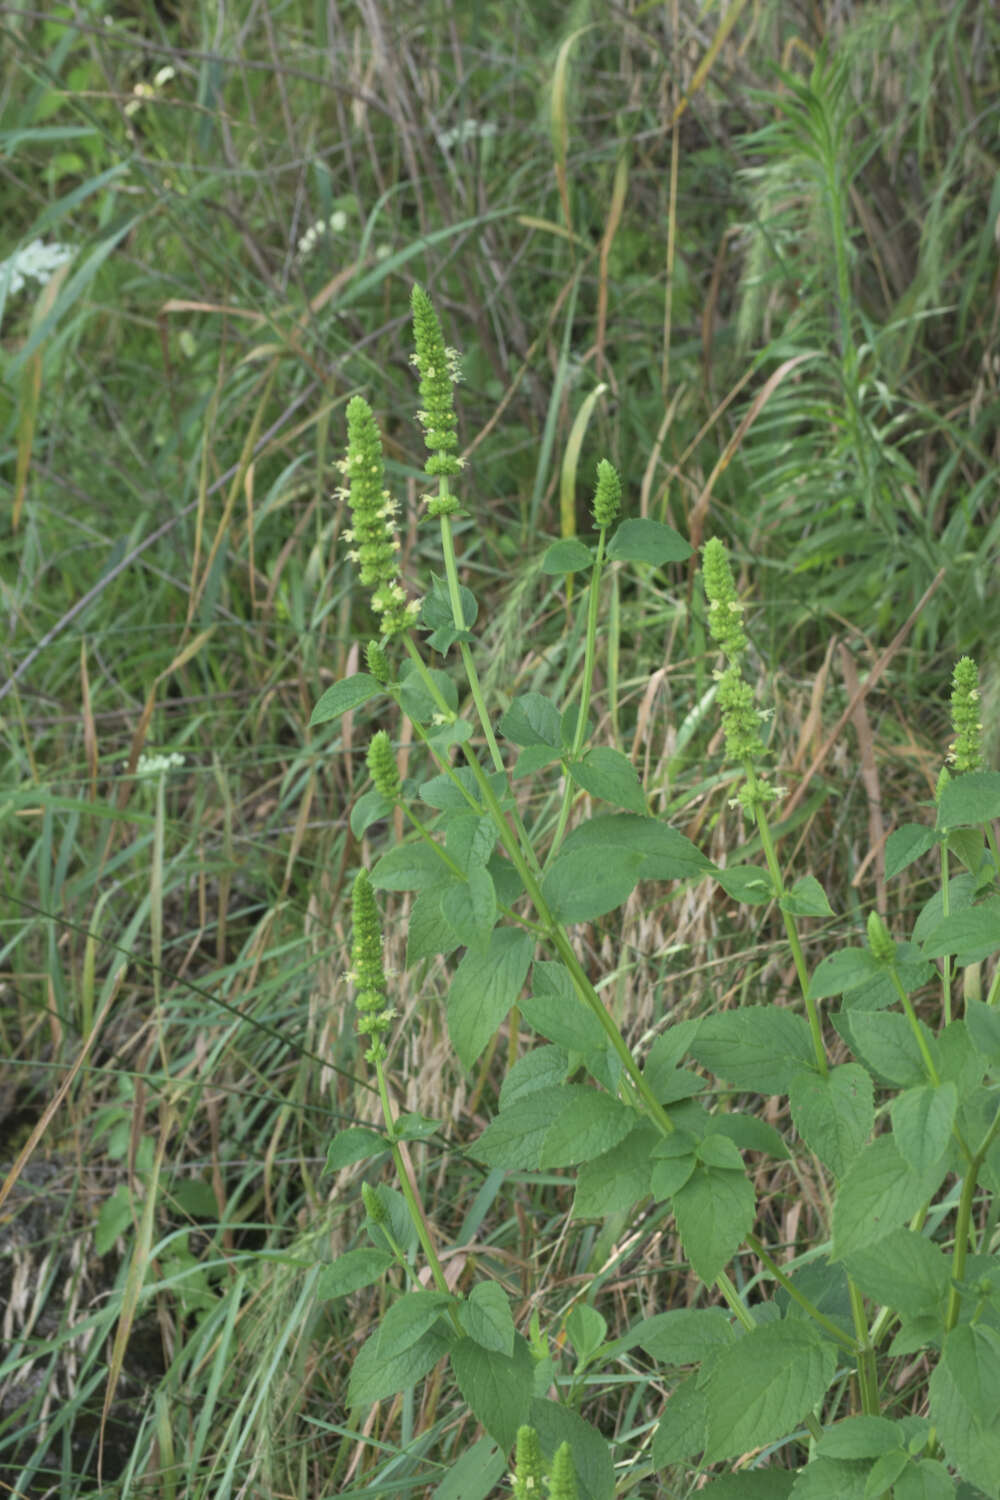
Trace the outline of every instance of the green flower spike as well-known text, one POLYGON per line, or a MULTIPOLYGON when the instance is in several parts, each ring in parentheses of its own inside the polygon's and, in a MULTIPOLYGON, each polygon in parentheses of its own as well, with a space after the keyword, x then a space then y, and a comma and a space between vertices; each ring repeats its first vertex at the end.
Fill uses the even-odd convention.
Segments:
POLYGON ((386 1223, 388 1216, 385 1206, 375 1190, 366 1182, 362 1182, 361 1189, 363 1202, 368 1218, 376 1225, 386 1223))
POLYGON ((718 538, 713 538, 704 544, 702 574, 704 590, 709 604, 708 624, 712 637, 731 662, 737 660, 747 647, 748 642, 741 625, 742 607, 739 601, 732 573, 723 543, 718 538))
POLYGON ((896 945, 878 911, 872 911, 867 920, 867 934, 869 948, 874 958, 882 962, 890 962, 894 957, 896 950, 896 945))
POLYGON ((525 1425, 518 1429, 516 1447, 515 1472, 513 1476, 513 1500, 544 1500, 543 1479, 544 1473, 541 1449, 537 1432, 533 1427, 525 1425))
MULTIPOLYGON (((462 462, 457 455, 458 439, 453 387, 459 378, 457 351, 446 348, 439 320, 428 295, 419 285, 414 285, 411 298, 415 352, 410 358, 419 373, 422 408, 417 414, 425 433, 425 443, 430 455, 425 467, 427 475, 445 477, 461 472, 462 462)), ((461 509, 458 501, 443 485, 444 493, 428 501, 430 515, 451 515, 461 509)))
POLYGON ((391 667, 387 656, 380 643, 371 640, 366 647, 366 663, 370 673, 380 685, 385 686, 389 685, 391 681, 391 667))
POLYGON ((622 492, 620 479, 614 467, 607 460, 601 459, 597 466, 597 480, 592 509, 593 517, 598 528, 605 528, 613 524, 620 512, 622 492))
POLYGON ((966 655, 958 661, 954 670, 951 703, 952 726, 956 737, 948 756, 956 771, 962 773, 983 768, 982 725, 980 718, 980 700, 977 665, 966 655))
POLYGON ((554 1455, 550 1479, 549 1500, 578 1500, 578 1492, 575 1471, 569 1442, 564 1442, 557 1449, 554 1455))
POLYGON ((735 764, 758 761, 766 752, 759 731, 762 715, 754 706, 753 689, 741 678, 738 666, 732 665, 719 675, 718 699, 725 737, 727 759, 735 764))
POLYGON ((382 939, 378 911, 373 890, 367 871, 361 868, 355 879, 352 891, 352 919, 353 931, 351 980, 357 988, 358 1032, 371 1038, 371 1044, 366 1053, 369 1062, 379 1062, 387 1055, 382 1035, 390 1027, 395 1011, 388 1005, 382 957, 382 939))
POLYGON ((394 756, 389 738, 385 731, 378 731, 371 740, 367 756, 367 766, 376 790, 387 801, 395 805, 402 799, 402 786, 397 764, 394 756))
POLYGON ((345 539, 357 545, 348 555, 359 567, 359 578, 363 586, 372 589, 372 607, 379 616, 382 633, 387 637, 403 634, 411 628, 419 613, 419 602, 407 603, 398 572, 397 553, 399 546, 394 518, 398 506, 384 486, 384 466, 381 439, 370 406, 360 397, 353 397, 347 407, 348 445, 346 458, 340 466, 348 481, 346 494, 352 512, 353 530, 343 532, 345 539))

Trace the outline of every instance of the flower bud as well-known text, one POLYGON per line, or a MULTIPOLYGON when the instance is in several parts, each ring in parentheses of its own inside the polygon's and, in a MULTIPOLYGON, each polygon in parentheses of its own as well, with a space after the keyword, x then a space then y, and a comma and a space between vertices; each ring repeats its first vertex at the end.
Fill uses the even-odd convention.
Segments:
POLYGON ((599 528, 604 528, 614 523, 620 513, 622 492, 620 479, 614 467, 607 460, 601 459, 597 466, 597 482, 595 490, 592 511, 595 522, 599 528))
POLYGON ((982 724, 980 720, 980 700, 977 666, 970 657, 966 656, 958 661, 954 670, 951 703, 952 724, 956 736, 948 757, 957 772, 961 773, 982 768, 982 724))
POLYGON ((718 538, 711 538, 703 547, 702 581, 709 607, 708 622, 711 635, 730 661, 738 659, 747 647, 748 641, 741 624, 742 606, 739 601, 731 569, 723 543, 718 538))
POLYGON ((869 949, 874 957, 881 962, 891 962, 895 955, 896 945, 878 912, 873 910, 869 915, 867 921, 867 933, 869 949))
POLYGON ((537 1432, 532 1426, 524 1425, 518 1429, 516 1447, 515 1472, 513 1476, 513 1500, 544 1500, 543 1480, 544 1473, 541 1449, 537 1432))
MULTIPOLYGON (((453 388, 459 377, 457 352, 446 348, 439 320, 429 297, 422 287, 414 285, 411 298, 415 352, 411 358, 420 375, 420 395, 422 406, 418 418, 425 431, 425 443, 430 456, 424 468, 429 476, 447 476, 459 473, 463 464, 457 455, 458 440, 453 388)), ((453 514, 460 509, 458 500, 447 493, 428 502, 430 514, 453 514)))
POLYGON ((371 640, 366 647, 366 662, 369 672, 383 687, 391 683, 391 667, 387 656, 380 643, 371 640))
POLYGON ((358 1032, 371 1038, 371 1044, 366 1053, 367 1059, 372 1062, 382 1061, 386 1054, 383 1036, 390 1026, 395 1012, 388 1004, 382 956, 382 938, 377 904, 367 871, 361 868, 355 879, 352 891, 352 969, 349 976, 358 991, 355 1002, 359 1015, 358 1032))
POLYGON ((379 1225, 385 1223, 388 1217, 386 1208, 376 1191, 367 1182, 362 1182, 361 1188, 363 1203, 368 1217, 374 1224, 379 1225))
POLYGON ((556 1450, 553 1458, 549 1491, 549 1500, 578 1500, 578 1492, 575 1471, 569 1442, 563 1442, 556 1450))
POLYGON ((367 756, 367 766, 376 789, 385 800, 395 805, 402 799, 401 779, 388 735, 383 731, 378 731, 371 740, 367 756))

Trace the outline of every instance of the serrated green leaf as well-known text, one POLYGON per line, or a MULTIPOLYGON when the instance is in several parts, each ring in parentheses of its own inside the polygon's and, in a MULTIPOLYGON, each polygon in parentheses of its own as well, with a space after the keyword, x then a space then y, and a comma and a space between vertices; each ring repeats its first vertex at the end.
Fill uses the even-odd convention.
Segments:
POLYGON ((317 1285, 317 1296, 319 1300, 331 1300, 372 1284, 394 1263, 395 1258, 390 1252, 376 1249, 363 1248, 344 1252, 332 1263, 322 1268, 317 1285))
POLYGON ((573 1207, 573 1218, 604 1218, 616 1213, 624 1212, 649 1194, 651 1171, 650 1153, 661 1137, 657 1129, 646 1121, 633 1128, 629 1135, 611 1150, 583 1164, 578 1172, 573 1207))
POLYGON ((463 1451, 449 1470, 445 1478, 433 1491, 431 1500, 485 1500, 495 1490, 508 1467, 507 1454, 494 1439, 484 1436, 463 1451))
POLYGON ((475 1159, 506 1170, 528 1170, 537 1168, 546 1134, 563 1106, 563 1088, 559 1087, 538 1090, 518 1099, 515 1107, 502 1111, 490 1124, 470 1152, 475 1159))
POLYGON ((659 1087, 661 1077, 671 1076, 689 1049, 690 1044, 700 1027, 701 1018, 691 1018, 671 1024, 653 1043, 643 1065, 643 1072, 647 1082, 655 1092, 659 1087))
POLYGON ((349 819, 350 828, 356 839, 360 839, 374 823, 388 818, 392 811, 392 805, 373 787, 359 797, 352 807, 349 819))
POLYGON ((909 1455, 904 1451, 898 1448, 883 1455, 873 1464, 867 1480, 865 1490, 866 1500, 877 1500, 881 1497, 889 1495, 895 1482, 909 1463, 909 1455))
POLYGON ((671 527, 648 518, 637 518, 621 522, 607 547, 606 555, 609 561, 627 561, 662 566, 669 562, 684 561, 693 554, 689 543, 671 527))
POLYGON ((447 998, 447 1021, 450 1038, 460 1060, 467 1069, 471 1067, 519 997, 531 960, 535 940, 530 934, 510 927, 494 929, 484 947, 467 951, 455 973, 447 998))
MULTIPOLYGON (((416 722, 430 724, 440 711, 440 706, 425 683, 423 676, 412 661, 403 661, 399 675, 400 703, 407 716, 416 722)), ((450 711, 456 714, 458 705, 458 688, 450 674, 438 668, 425 668, 438 692, 450 711)))
POLYGON ((1000 896, 994 895, 968 910, 950 913, 937 924, 921 944, 924 955, 930 958, 951 954, 959 955, 958 961, 962 966, 981 961, 1000 949, 1000 896))
POLYGON ((945 1175, 945 1162, 925 1173, 915 1172, 901 1155, 892 1136, 881 1136, 868 1144, 849 1167, 840 1185, 833 1211, 833 1258, 838 1260, 877 1242, 912 1216, 917 1207, 929 1200, 945 1175))
POLYGON ((542 1089, 555 1090, 566 1080, 568 1056, 560 1046, 541 1046, 521 1056, 507 1074, 501 1087, 500 1100, 501 1111, 510 1109, 523 1098, 542 1089))
POLYGON ((520 750, 512 775, 515 779, 534 775, 540 770, 562 759, 562 749, 540 743, 527 746, 520 750))
POLYGON ((354 1162, 365 1159, 389 1149, 389 1142, 381 1135, 367 1127, 351 1127, 336 1134, 329 1144, 324 1172, 336 1171, 354 1162))
POLYGON ((793 887, 782 896, 779 902, 781 909, 793 915, 819 917, 834 916, 833 912, 823 888, 815 877, 808 875, 798 880, 793 887))
POLYGON ((728 1315, 720 1308, 678 1309, 653 1316, 630 1328, 626 1337, 629 1348, 637 1342, 654 1359, 665 1365, 676 1366, 699 1363, 715 1352, 732 1344, 735 1337, 728 1315))
POLYGON ((498 916, 496 895, 491 877, 485 868, 475 867, 470 870, 466 880, 449 885, 442 893, 440 900, 442 914, 454 931, 461 944, 471 948, 481 948, 488 942, 498 916))
POLYGON ((449 1350, 453 1340, 445 1333, 433 1328, 397 1356, 387 1359, 378 1353, 378 1333, 372 1335, 362 1347, 352 1365, 348 1390, 349 1408, 365 1407, 418 1383, 449 1350))
POLYGON ((1000 1402, 1000 1336, 995 1329, 984 1325, 960 1324, 946 1334, 940 1359, 930 1379, 930 1416, 947 1459, 965 1479, 979 1487, 993 1500, 1000 1500, 1000 1423, 996 1420, 1000 1402))
POLYGON ((886 842, 885 851, 885 878, 891 879, 932 848, 938 841, 939 836, 935 830, 919 824, 907 823, 892 832, 886 842))
POLYGON ((965 1003, 965 1018, 968 1035, 977 1052, 994 1064, 1000 1062, 1000 1011, 981 1001, 970 998, 965 1003))
POLYGON ((358 673, 333 685, 324 691, 313 710, 309 723, 310 728, 340 717, 345 713, 378 696, 385 696, 385 689, 375 678, 366 673, 358 673))
POLYGON ((441 954, 449 954, 461 945, 458 935, 441 911, 441 898, 446 887, 437 887, 419 894, 413 902, 408 923, 405 964, 408 968, 421 959, 441 954))
POLYGON ((491 817, 478 814, 471 811, 453 814, 448 817, 445 846, 447 852, 465 875, 476 869, 485 868, 493 851, 497 838, 496 825, 491 817))
POLYGON ((865 1500, 865 1489, 870 1466, 869 1461, 853 1461, 816 1458, 800 1471, 791 1490, 791 1500, 865 1500))
POLYGON ((637 1113, 607 1093, 582 1085, 570 1085, 563 1087, 563 1105, 546 1134, 539 1162, 541 1168, 565 1167, 592 1159, 611 1149, 624 1139, 636 1123, 637 1113))
POLYGON ((742 1470, 734 1474, 723 1476, 711 1482, 698 1492, 698 1497, 707 1496, 711 1500, 784 1500, 792 1495, 797 1476, 792 1471, 767 1468, 758 1470, 742 1470))
POLYGON ((646 799, 634 766, 627 756, 614 748, 598 746, 590 750, 582 760, 567 762, 567 770, 573 781, 591 795, 641 815, 646 815, 646 799))
POLYGON ((652 1152, 652 1166, 650 1185, 653 1196, 660 1200, 668 1200, 688 1182, 697 1164, 696 1148, 698 1140, 684 1129, 678 1129, 665 1139, 661 1139, 652 1152))
POLYGON ((580 1500, 615 1500, 615 1479, 610 1447, 603 1435, 571 1409, 559 1402, 536 1398, 531 1401, 527 1422, 536 1429, 544 1457, 550 1463, 558 1446, 568 1441, 573 1455, 580 1500))
POLYGON ((789 1091, 792 1118, 803 1141, 840 1180, 872 1132, 874 1121, 874 1093, 871 1077, 860 1065, 851 1063, 834 1067, 825 1077, 812 1070, 804 1070, 792 1079, 789 1091))
POLYGON ((727 1112, 711 1117, 711 1129, 728 1137, 740 1150, 752 1150, 766 1154, 780 1160, 788 1159, 790 1154, 779 1132, 771 1125, 755 1116, 738 1112, 727 1112))
POLYGON ((659 1469, 693 1459, 705 1448, 707 1440, 708 1403, 706 1394, 697 1384, 697 1375, 692 1375, 678 1385, 668 1400, 653 1438, 652 1459, 655 1468, 659 1469))
POLYGON ((950 1146, 952 1129, 958 1105, 958 1092, 954 1083, 946 1082, 938 1086, 930 1084, 918 1086, 897 1095, 890 1107, 894 1136, 901 1155, 917 1173, 923 1173, 933 1166, 950 1146))
POLYGON ((501 719, 499 726, 501 733, 513 743, 521 747, 543 744, 557 749, 561 748, 560 717, 557 706, 539 693, 531 692, 515 698, 501 719))
POLYGON ((593 563, 593 552, 577 538, 569 538, 551 544, 543 554, 540 566, 543 573, 552 576, 590 569, 593 563))
POLYGON ((643 863, 642 855, 629 850, 613 847, 606 850, 599 861, 590 849, 567 849, 564 844, 564 852, 558 856, 544 877, 541 888, 543 897, 554 918, 567 925, 591 920, 616 908, 626 901, 637 883, 643 863))
POLYGON ((717 870, 713 877, 729 896, 743 904, 750 905, 761 905, 774 899, 774 890, 767 871, 757 866, 749 865, 736 865, 717 870))
MULTIPOLYGON (((926 1081, 926 1067, 921 1050, 906 1017, 897 1012, 851 1010, 842 1012, 833 1018, 835 1027, 858 1058, 878 1077, 898 1087, 908 1087, 926 1081)), ((937 1052, 935 1040, 923 1024, 918 1022, 932 1056, 937 1052)))
POLYGON ((689 1049, 696 1060, 721 1079, 737 1088, 762 1093, 785 1093, 794 1077, 815 1059, 808 1025, 802 1017, 778 1006, 749 1006, 704 1019, 689 1049))
POLYGON ((436 1324, 455 1299, 449 1294, 433 1290, 414 1290, 403 1294, 392 1303, 383 1317, 377 1333, 377 1351, 380 1358, 387 1359, 395 1358, 422 1338, 425 1332, 436 1324))
POLYGON ((484 1348, 470 1337, 459 1340, 451 1349, 451 1366, 459 1390, 476 1418, 504 1449, 510 1449, 516 1440, 517 1429, 527 1421, 532 1389, 533 1365, 529 1346, 522 1336, 515 1334, 512 1355, 484 1348))
POLYGON ((742 1171, 723 1170, 698 1164, 685 1185, 673 1194, 672 1206, 686 1256, 700 1279, 707 1283, 711 1283, 729 1261, 753 1225, 756 1203, 753 1187, 742 1171))
POLYGON ((602 1048, 608 1040, 597 1016, 580 1000, 568 972, 561 963, 536 961, 532 973, 532 995, 521 1002, 522 1017, 531 1028, 566 1050, 587 1054, 602 1048))
POLYGON ((658 881, 697 878, 716 869, 713 863, 687 838, 658 818, 623 813, 619 814, 602 814, 581 823, 568 835, 563 845, 563 853, 585 850, 596 854, 599 862, 607 857, 609 850, 620 849, 642 855, 643 864, 640 878, 658 881))
POLYGON ((836 1370, 835 1346, 820 1337, 808 1323, 788 1321, 757 1326, 715 1357, 703 1388, 707 1401, 707 1428, 706 1461, 722 1461, 775 1441, 789 1433, 823 1398, 836 1370))
POLYGON ((485 1349, 494 1350, 509 1356, 513 1356, 515 1328, 507 1296, 498 1283, 485 1281, 476 1284, 459 1311, 460 1320, 468 1336, 485 1349))
POLYGON ((925 1458, 910 1466, 897 1480, 894 1492, 894 1500, 954 1500, 956 1492, 954 1483, 944 1465, 936 1460, 925 1458))
POLYGON ((817 1000, 840 994, 846 994, 866 983, 883 976, 883 968, 868 949, 846 948, 831 954, 819 964, 810 979, 809 994, 812 999, 817 1000))
POLYGON ((370 876, 372 885, 377 889, 404 891, 423 891, 444 885, 454 878, 438 847, 421 840, 395 845, 376 861, 370 876))
POLYGON ((847 1255, 844 1260, 845 1269, 863 1293, 876 1303, 892 1307, 909 1319, 935 1315, 942 1310, 950 1279, 950 1263, 946 1255, 925 1236, 905 1228, 897 1228, 871 1247, 847 1255))
POLYGON ((565 1330, 580 1365, 586 1364, 602 1345, 607 1333, 607 1324, 603 1316, 592 1307, 584 1303, 575 1303, 565 1321, 565 1330))
POLYGON ((954 778, 944 787, 938 806, 937 825, 939 829, 951 829, 963 826, 976 826, 1000 817, 1000 773, 992 771, 969 772, 954 778))
POLYGON ((397 1139, 406 1140, 426 1140, 441 1129, 441 1122, 436 1121, 417 1112, 408 1112, 403 1114, 396 1120, 395 1131, 397 1139))
POLYGON ((743 1163, 739 1150, 733 1141, 726 1135, 713 1130, 701 1138, 696 1149, 697 1157, 704 1165, 722 1170, 742 1172, 743 1163))
POLYGON ((859 1415, 839 1422, 826 1430, 816 1446, 816 1453, 822 1457, 842 1459, 875 1459, 901 1445, 901 1429, 899 1424, 887 1418, 873 1415, 859 1415))

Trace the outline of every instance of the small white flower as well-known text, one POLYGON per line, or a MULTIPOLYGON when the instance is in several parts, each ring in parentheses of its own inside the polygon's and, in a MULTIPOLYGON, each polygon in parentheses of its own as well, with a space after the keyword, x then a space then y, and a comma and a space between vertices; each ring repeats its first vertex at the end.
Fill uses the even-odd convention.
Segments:
POLYGON ((58 268, 72 259, 76 248, 55 243, 46 245, 41 239, 36 239, 0 264, 0 284, 9 275, 7 290, 12 296, 22 289, 28 276, 43 283, 47 283, 58 268))
POLYGON ((170 65, 166 65, 158 70, 154 76, 153 81, 153 86, 157 89, 161 88, 168 82, 176 77, 176 70, 170 65))
POLYGON ((136 768, 136 777, 141 780, 150 780, 166 774, 172 769, 182 767, 185 763, 185 756, 176 752, 167 754, 151 753, 152 754, 141 753, 136 768))
POLYGON ((492 122, 481 122, 466 118, 457 125, 437 134, 437 142, 441 150, 449 150, 454 146, 476 138, 485 139, 496 134, 497 126, 492 122))

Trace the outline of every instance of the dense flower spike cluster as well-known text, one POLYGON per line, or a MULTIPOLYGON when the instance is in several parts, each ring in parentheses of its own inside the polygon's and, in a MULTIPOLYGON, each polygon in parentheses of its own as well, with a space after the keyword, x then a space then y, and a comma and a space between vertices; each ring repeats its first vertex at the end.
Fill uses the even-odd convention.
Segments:
POLYGON ((895 955, 896 945, 878 911, 871 911, 867 920, 867 935, 869 948, 874 958, 882 962, 890 962, 895 955))
POLYGON ((597 481, 592 508, 592 512, 596 525, 601 528, 605 528, 613 524, 620 513, 622 492, 620 479, 614 467, 607 460, 601 459, 597 467, 597 481))
POLYGON ((378 642, 370 641, 366 648, 366 662, 369 672, 381 685, 386 686, 391 682, 391 668, 387 655, 378 642))
POLYGON ((359 1014, 358 1031, 372 1039, 365 1057, 371 1062, 379 1062, 387 1055, 383 1035, 391 1024, 395 1011, 388 1005, 382 957, 382 939, 378 912, 373 889, 367 871, 362 868, 355 879, 352 892, 352 969, 348 976, 358 991, 356 1003, 359 1014))
POLYGON ((977 665, 967 655, 957 662, 954 670, 951 703, 952 726, 956 737, 947 757, 958 773, 981 769, 983 765, 982 746, 982 723, 980 719, 980 700, 977 665))
POLYGON ((408 603, 398 574, 397 554, 399 546, 394 517, 398 506, 384 486, 384 465, 381 440, 371 409, 362 397, 353 397, 347 408, 348 436, 347 456, 340 467, 348 481, 348 488, 337 493, 346 496, 352 512, 353 530, 343 532, 345 539, 357 545, 348 555, 359 567, 360 583, 372 591, 372 608, 380 618, 382 632, 387 637, 403 634, 413 626, 419 612, 419 605, 415 600, 408 603))
POLYGON ((367 766, 376 789, 383 798, 394 805, 401 800, 402 792, 401 779, 388 735, 385 731, 378 731, 371 740, 367 757, 367 766))
POLYGON ((549 1500, 578 1500, 576 1476, 569 1442, 563 1442, 557 1449, 554 1455, 550 1480, 549 1500))
POLYGON ((737 662, 747 647, 748 642, 741 623, 743 607, 738 598, 734 580, 724 545, 718 538, 712 538, 703 546, 703 584, 709 606, 708 621, 711 635, 731 663, 737 662))
POLYGON ((514 1500, 542 1500, 544 1471, 540 1444, 537 1432, 532 1426, 524 1425, 518 1429, 516 1444, 515 1471, 512 1476, 514 1500))
MULTIPOLYGON (((427 293, 418 285, 414 285, 411 298, 415 352, 410 358, 420 375, 419 390, 423 408, 416 413, 425 433, 425 443, 430 455, 425 467, 427 475, 444 477, 459 473, 463 463, 457 455, 458 439, 453 387, 459 378, 458 351, 446 348, 439 320, 427 293)), ((442 494, 429 498, 428 509, 432 516, 455 514, 460 508, 458 500, 442 485, 442 494)))

